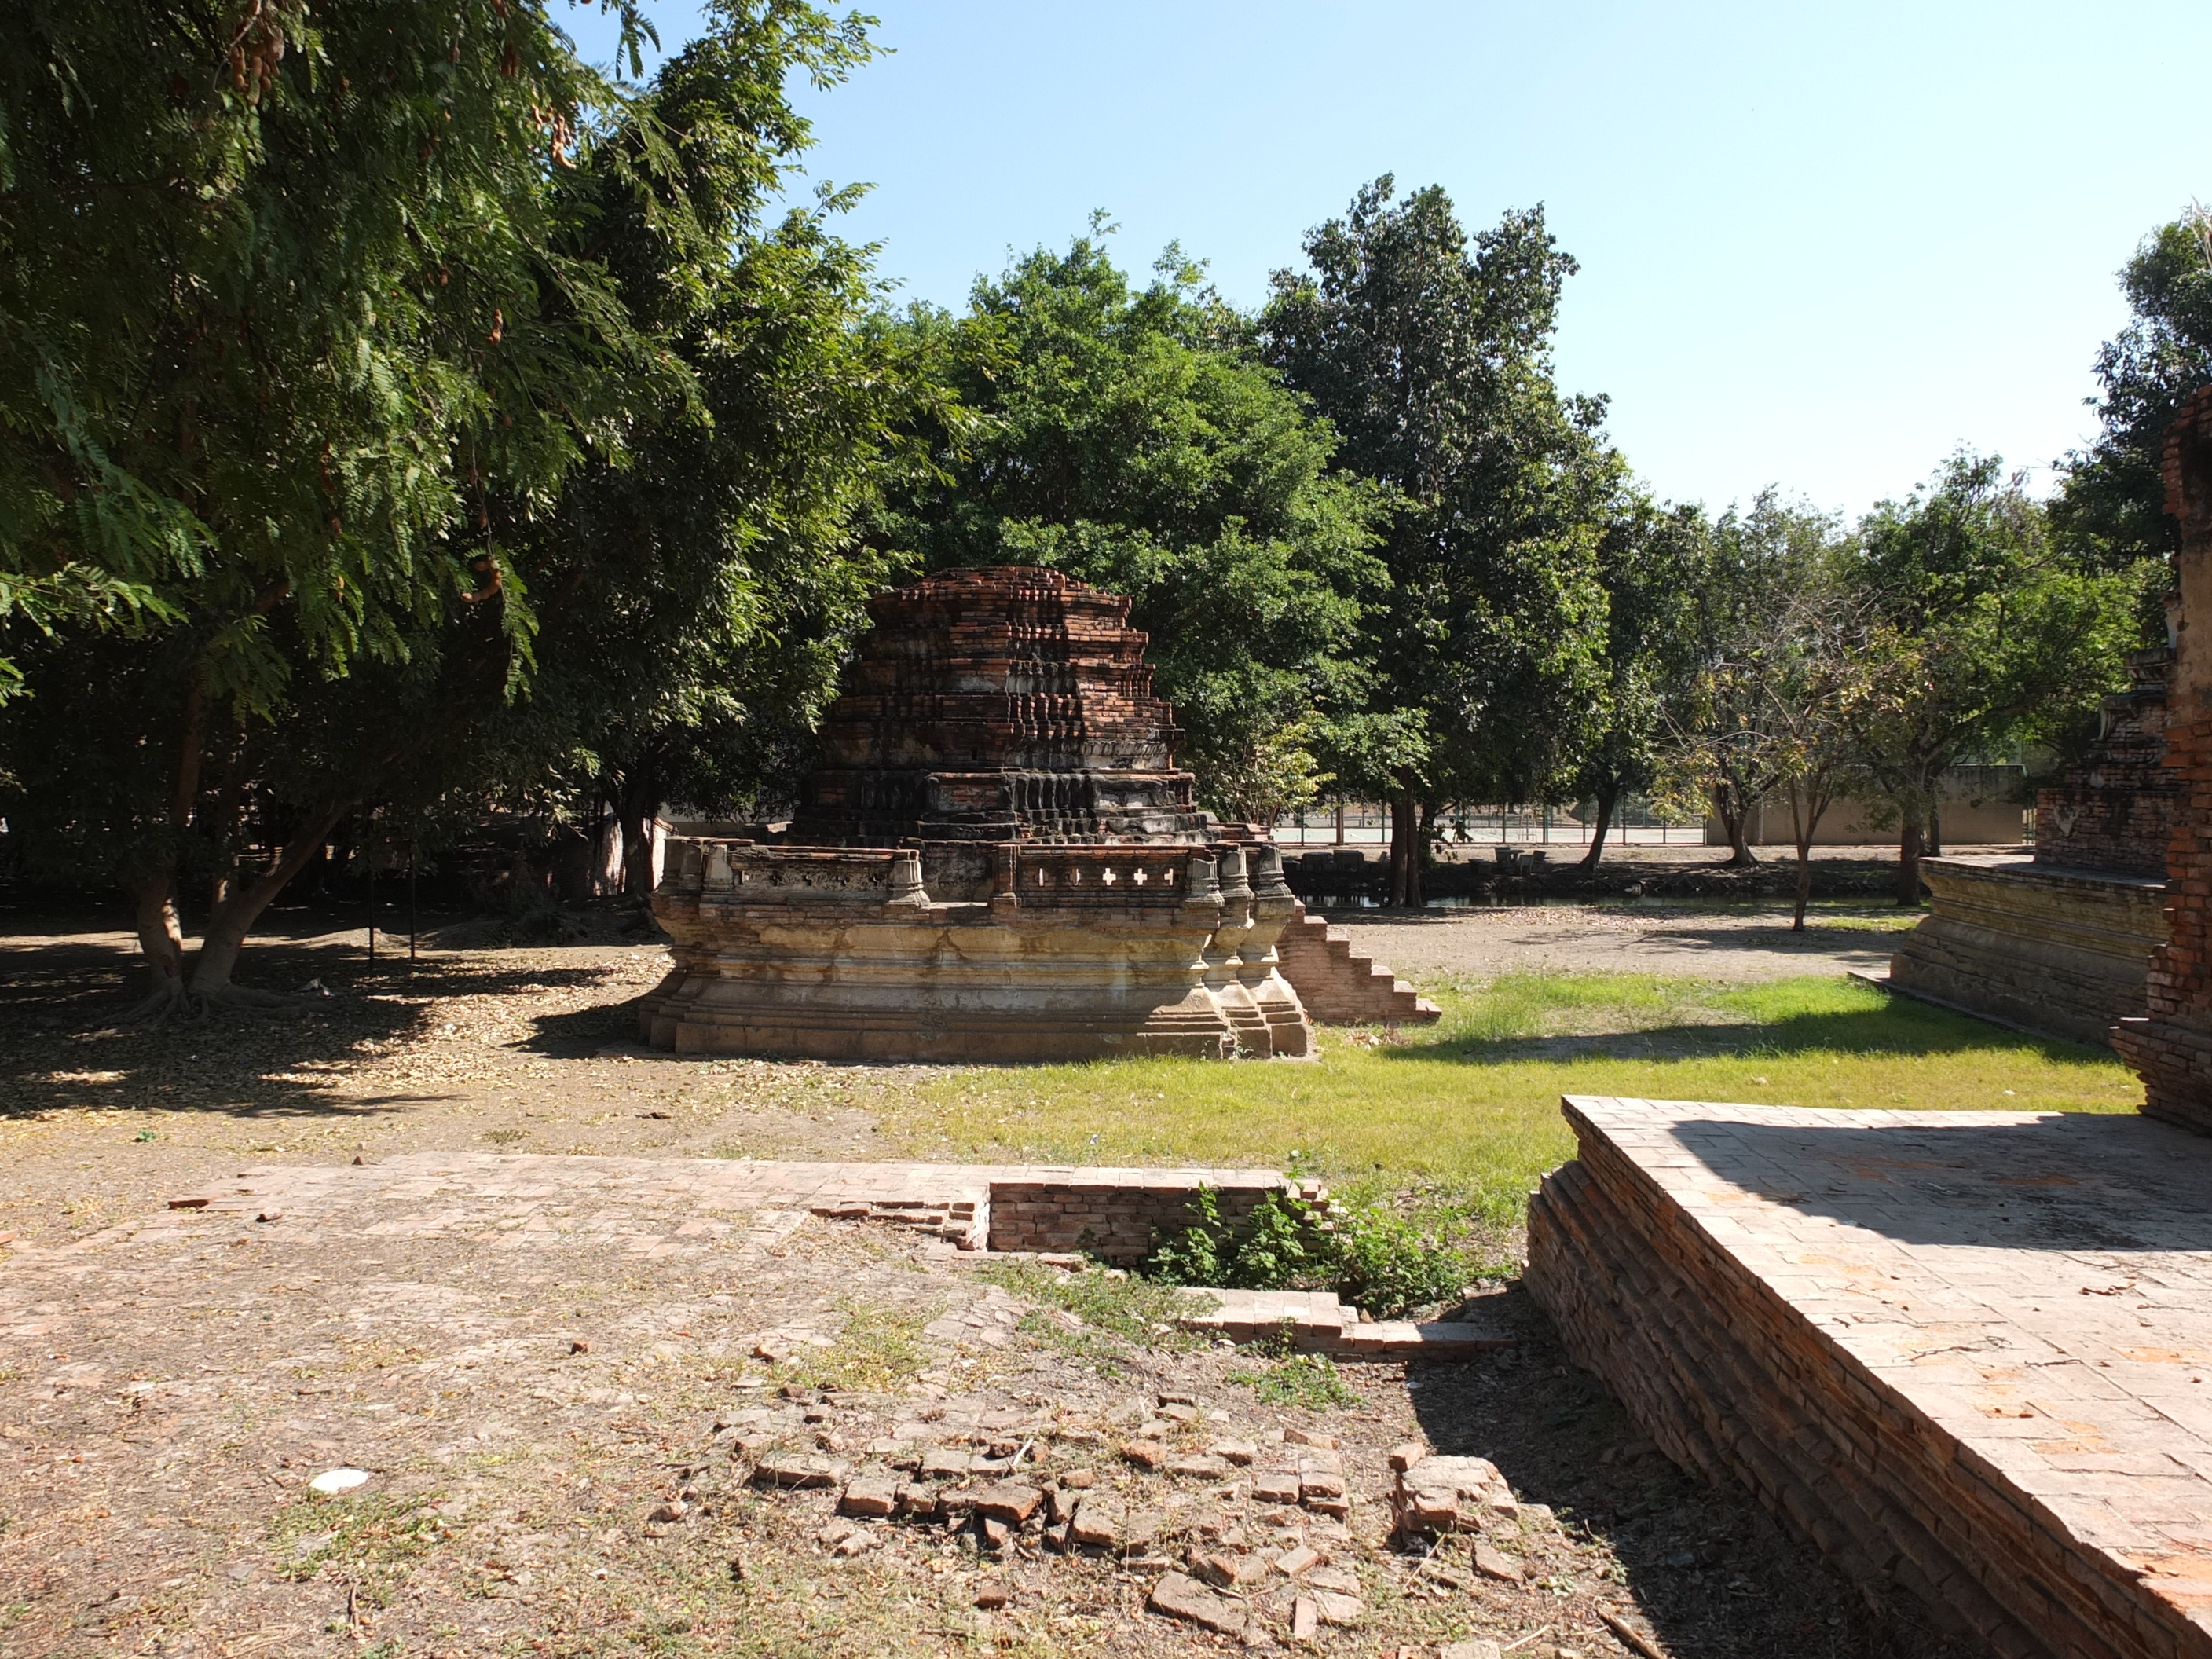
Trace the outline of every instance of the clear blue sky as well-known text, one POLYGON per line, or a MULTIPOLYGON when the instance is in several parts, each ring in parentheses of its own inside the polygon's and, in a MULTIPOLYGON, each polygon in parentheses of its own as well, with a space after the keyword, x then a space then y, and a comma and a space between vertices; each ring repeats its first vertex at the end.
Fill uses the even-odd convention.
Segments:
MULTIPOLYGON (((1563 386, 1611 398, 1610 430, 1638 471, 1663 495, 1721 507, 1771 483, 1851 513, 1910 487, 1962 443, 2040 469, 2090 434, 2094 351, 2126 319, 2113 276, 2146 231, 2212 191, 2212 142, 2201 81, 2212 59, 2212 4, 2170 3, 1587 5, 1121 0, 1111 6, 994 0, 874 0, 884 55, 832 93, 799 96, 820 139, 807 164, 815 178, 874 186, 847 234, 883 244, 880 268, 906 295, 957 307, 977 273, 1002 269, 1009 249, 1063 244, 1101 207, 1118 221, 1121 262, 1141 272, 1170 239, 1206 260, 1228 298, 1256 305, 1271 269, 1298 263, 1300 238, 1376 174, 1446 187, 1471 230, 1534 202, 1583 269, 1568 287, 1556 352, 1563 386)), ((667 47, 697 32, 696 0, 647 0, 667 47)), ((611 57, 611 29, 580 9, 574 30, 594 58, 611 57)))

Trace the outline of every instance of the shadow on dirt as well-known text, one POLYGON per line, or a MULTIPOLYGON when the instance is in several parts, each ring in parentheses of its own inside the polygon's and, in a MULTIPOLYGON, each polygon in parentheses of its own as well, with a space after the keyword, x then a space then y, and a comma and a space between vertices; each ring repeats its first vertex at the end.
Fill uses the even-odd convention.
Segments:
POLYGON ((1525 1502, 1551 1505, 1562 1524, 1609 1541, 1638 1606, 1668 1653, 1711 1659, 1985 1659, 1984 1649, 1944 1637, 1915 1603, 1898 1600, 1878 1610, 1808 1545, 1789 1535, 1744 1492, 1711 1486, 1671 1465, 1638 1431, 1601 1382, 1569 1363, 1550 1322, 1522 1289, 1480 1299, 1484 1319, 1514 1328, 1521 1345, 1471 1362, 1407 1365, 1407 1385, 1416 1415, 1437 1451, 1488 1457, 1525 1502))
POLYGON ((302 996, 300 1012, 272 1015, 226 1012, 144 1027, 112 1023, 142 988, 137 945, 125 935, 87 937, 82 919, 49 940, 12 917, 15 946, 0 957, 0 1115, 24 1115, 61 1108, 124 1111, 148 1106, 214 1112, 240 1118, 361 1118, 441 1097, 434 1078, 424 1091, 338 1097, 328 1086, 343 1071, 452 1028, 464 1042, 476 1037, 550 1057, 578 1057, 634 1034, 625 988, 610 985, 607 1004, 545 1016, 532 1036, 504 1027, 477 1032, 487 1012, 476 1000, 590 991, 614 975, 605 960, 562 965, 557 947, 532 952, 538 960, 493 966, 484 957, 428 952, 410 963, 403 935, 394 954, 368 963, 360 933, 333 937, 328 915, 282 911, 240 961, 240 982, 302 996))

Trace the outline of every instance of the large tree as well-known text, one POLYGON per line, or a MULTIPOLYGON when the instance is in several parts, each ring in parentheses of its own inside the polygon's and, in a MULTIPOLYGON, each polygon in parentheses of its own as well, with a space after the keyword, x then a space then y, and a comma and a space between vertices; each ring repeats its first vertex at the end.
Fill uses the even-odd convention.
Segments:
POLYGON ((1328 472, 1335 434, 1257 358, 1248 323, 1203 285, 1201 270, 1171 247, 1141 289, 1113 264, 1097 224, 1061 254, 1037 249, 994 281, 978 281, 963 315, 921 307, 887 326, 955 396, 958 417, 925 422, 934 467, 896 493, 876 537, 885 548, 916 550, 929 568, 1038 562, 1133 598, 1133 623, 1147 632, 1159 690, 1175 705, 1206 804, 1230 817, 1267 816, 1311 793, 1313 750, 1364 696, 1359 621, 1384 575, 1371 553, 1378 503, 1371 487, 1328 472))
POLYGON ((1590 842, 1581 865, 1586 872, 1597 868, 1620 804, 1626 793, 1650 790, 1660 780, 1666 750, 1668 704, 1682 692, 1692 672, 1694 600, 1692 579, 1709 550, 1710 526, 1697 507, 1661 507, 1638 490, 1622 491, 1610 513, 1600 545, 1598 577, 1606 595, 1606 623, 1599 665, 1601 684, 1587 726, 1575 746, 1576 763, 1571 781, 1577 795, 1594 806, 1590 842))
POLYGON ((1620 464, 1598 435, 1602 402, 1560 395, 1548 356, 1561 285, 1576 267, 1547 232, 1540 210, 1512 212, 1470 242, 1443 190, 1430 186, 1399 201, 1387 175, 1360 191, 1345 217, 1324 223, 1304 240, 1310 270, 1278 272, 1261 325, 1268 357, 1343 434, 1338 465, 1390 486, 1400 500, 1382 550, 1391 575, 1390 601, 1370 620, 1370 658, 1377 665, 1364 748, 1346 751, 1340 763, 1352 780, 1393 801, 1391 902, 1419 905, 1425 839, 1449 799, 1528 800, 1556 793, 1603 694, 1599 661, 1607 610, 1600 556, 1607 507, 1622 483, 1620 464))
POLYGON ((1761 809, 1792 774, 1788 717, 1794 700, 1790 680, 1828 614, 1843 605, 1843 556, 1849 540, 1832 516, 1786 500, 1770 487, 1746 509, 1731 508, 1696 538, 1680 569, 1687 672, 1665 702, 1666 769, 1674 790, 1711 807, 1729 840, 1731 866, 1755 863, 1749 839, 1761 809))
POLYGON ((1868 687, 1850 714, 1856 759, 1899 816, 1899 903, 1919 902, 1919 866, 1945 769, 2025 738, 2043 738, 2122 684, 2146 568, 2138 562, 2112 572, 2083 568, 2055 547, 2045 511, 1995 459, 1962 452, 1904 501, 1881 501, 1860 521, 1848 578, 1862 598, 1868 687))
POLYGON ((2067 458, 2061 488, 2051 502, 2051 520, 2059 539, 2075 562, 2104 570, 2121 570, 2144 559, 2168 557, 2179 546, 2179 528, 2166 513, 2160 462, 2166 432, 2184 398, 2212 381, 2212 219, 2198 210, 2153 232, 2119 275, 2133 316, 2119 334, 2101 347, 2094 367, 2102 395, 2094 401, 2102 429, 2090 447, 2067 458))
MULTIPOLYGON (((112 586, 76 599, 115 620, 151 619, 151 637, 17 630, 28 696, 9 719, 10 817, 49 846, 106 864, 131 891, 158 1006, 235 995, 229 971, 252 921, 356 802, 386 790, 480 775, 496 746, 479 735, 483 715, 525 689, 564 606, 598 603, 586 574, 550 556, 545 527, 626 466, 640 434, 690 428, 773 449, 778 438, 732 425, 744 398, 713 398, 701 315, 721 306, 725 331, 744 331, 747 305, 789 288, 732 271, 806 130, 783 99, 787 75, 834 78, 867 48, 857 26, 781 0, 717 7, 709 40, 663 73, 659 98, 611 88, 583 67, 541 4, 490 0, 237 8, 187 4, 37 7, 0 51, 7 187, 0 195, 0 562, 20 590, 62 594, 82 570, 112 586), (185 882, 212 883, 203 948, 188 963, 177 908, 185 882), (248 822, 282 849, 266 865, 241 859, 248 822)), ((850 273, 794 234, 790 255, 849 289, 850 273)))

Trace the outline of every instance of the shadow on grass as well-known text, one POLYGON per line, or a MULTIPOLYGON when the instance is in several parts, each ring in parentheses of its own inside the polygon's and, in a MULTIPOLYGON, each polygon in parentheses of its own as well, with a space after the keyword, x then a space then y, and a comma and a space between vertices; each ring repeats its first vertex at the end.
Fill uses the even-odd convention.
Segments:
POLYGON ((1386 1059, 1439 1060, 1481 1065, 1592 1057, 1644 1058, 1656 1056, 1775 1058, 1810 1053, 1910 1056, 2005 1050, 2073 1065, 2110 1057, 2108 1051, 2056 1038, 2038 1038, 1923 1004, 1895 1000, 1873 1008, 1804 1012, 1767 1021, 1682 1022, 1606 1035, 1486 1038, 1463 1030, 1440 1030, 1376 1051, 1386 1059))

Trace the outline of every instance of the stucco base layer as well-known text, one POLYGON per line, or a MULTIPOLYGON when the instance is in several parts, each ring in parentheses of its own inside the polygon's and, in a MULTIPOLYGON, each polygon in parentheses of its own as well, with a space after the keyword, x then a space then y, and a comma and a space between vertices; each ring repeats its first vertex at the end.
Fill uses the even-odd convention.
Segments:
POLYGON ((2212 1142, 2134 1116, 1827 1111, 1571 1097, 1565 1103, 1580 1157, 1548 1176, 1530 1206, 1528 1282, 1579 1363, 1601 1375, 1648 1434, 1678 1463, 1742 1485, 1876 1595, 1902 1589, 2004 1655, 2124 1659, 2212 1655, 2212 1142))
MULTIPOLYGON (((937 902, 921 884, 921 850, 786 848, 701 839, 678 843, 653 905, 674 940, 675 969, 638 1004, 641 1035, 655 1047, 699 1054, 772 1054, 848 1060, 1059 1061, 1126 1055, 1310 1057, 1311 1022, 1280 971, 1274 943, 1297 907, 1266 848, 1259 891, 1245 884, 1243 849, 1153 846, 994 846, 978 854, 985 897, 937 902)), ((945 860, 940 884, 959 884, 958 860, 945 860)))
POLYGON ((2150 955, 2166 937, 2164 883, 2141 878, 2038 866, 2025 858, 1985 857, 1924 860, 1921 870, 1932 894, 1929 915, 1904 937, 1891 963, 1891 986, 2035 1030, 2089 1043, 2104 1043, 2116 1022, 2143 1013, 2150 955))

